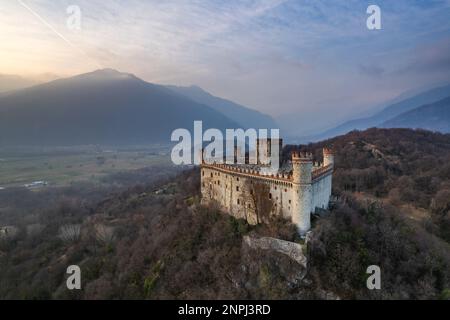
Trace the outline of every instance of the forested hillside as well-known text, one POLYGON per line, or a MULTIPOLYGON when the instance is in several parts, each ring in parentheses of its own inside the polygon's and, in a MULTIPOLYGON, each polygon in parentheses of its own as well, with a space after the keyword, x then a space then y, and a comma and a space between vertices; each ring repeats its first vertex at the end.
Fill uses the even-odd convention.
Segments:
MULTIPOLYGON (((332 145, 336 153, 336 171, 334 177, 334 194, 336 198, 328 215, 314 218, 308 253, 308 273, 302 281, 298 279, 299 266, 287 257, 271 251, 250 250, 241 244, 243 235, 271 236, 290 241, 300 241, 291 223, 274 218, 270 225, 250 226, 223 213, 213 206, 207 207, 199 205, 199 170, 192 169, 177 176, 166 176, 161 168, 131 173, 139 182, 134 186, 96 191, 94 185, 57 191, 42 191, 37 202, 35 194, 17 193, 15 199, 0 193, 0 223, 17 226, 16 235, 0 239, 0 298, 153 299, 173 298, 178 299, 337 299, 450 298, 450 239, 449 235, 450 183, 450 136, 421 131, 372 129, 364 132, 355 132, 320 143, 301 147, 315 152, 319 161, 322 147, 332 145), (65 286, 65 270, 71 263, 82 267, 82 291, 68 291, 65 286), (382 290, 369 291, 366 286, 366 268, 371 264, 379 265, 382 273, 382 290)), ((113 185, 132 180, 122 176, 109 181, 113 185)), ((299 147, 291 146, 283 150, 286 158, 291 150, 299 147)))

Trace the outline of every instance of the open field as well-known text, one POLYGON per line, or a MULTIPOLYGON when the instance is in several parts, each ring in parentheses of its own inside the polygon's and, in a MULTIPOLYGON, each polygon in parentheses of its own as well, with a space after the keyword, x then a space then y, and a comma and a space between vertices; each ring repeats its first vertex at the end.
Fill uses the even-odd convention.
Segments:
POLYGON ((170 165, 170 160, 168 147, 150 147, 119 149, 92 147, 37 150, 17 150, 0 152, 0 189, 5 188, 21 186, 37 181, 46 181, 51 186, 66 186, 74 182, 86 180, 97 180, 107 175, 128 170, 132 170, 155 165, 170 165))

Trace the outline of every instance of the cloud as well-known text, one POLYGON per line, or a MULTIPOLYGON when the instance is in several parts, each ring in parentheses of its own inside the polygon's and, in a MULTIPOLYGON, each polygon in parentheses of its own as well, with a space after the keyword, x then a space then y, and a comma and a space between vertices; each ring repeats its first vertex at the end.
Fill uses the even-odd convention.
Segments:
POLYGON ((416 52, 413 62, 406 68, 412 72, 450 72, 450 36, 449 38, 445 38, 434 43, 424 46, 420 46, 416 52))
POLYGON ((378 77, 382 76, 385 71, 385 69, 378 65, 368 65, 360 64, 358 67, 360 73, 367 76, 374 77, 378 77))
MULTIPOLYGON (((334 121, 396 95, 415 86, 444 79, 442 69, 448 73, 448 43, 439 41, 450 36, 450 21, 448 17, 448 1, 434 1, 380 0, 376 2, 382 9, 382 30, 374 32, 366 29, 366 9, 371 1, 351 0, 333 2, 322 0, 250 0, 244 1, 188 0, 184 1, 168 0, 112 0, 108 1, 74 0, 23 0, 71 42, 103 66, 134 73, 148 81, 184 85, 196 84, 215 94, 232 99, 273 115, 285 113, 320 115, 319 121, 334 121), (77 33, 66 28, 67 6, 78 4, 82 11, 82 29, 77 33), (418 70, 407 76, 398 71, 400 66, 409 70, 418 70)), ((0 73, 52 72, 58 74, 74 74, 95 69, 95 64, 65 43, 15 1, 9 1, 0 7, 0 73)), ((302 123, 300 118, 299 125, 311 123, 310 119, 302 123)))

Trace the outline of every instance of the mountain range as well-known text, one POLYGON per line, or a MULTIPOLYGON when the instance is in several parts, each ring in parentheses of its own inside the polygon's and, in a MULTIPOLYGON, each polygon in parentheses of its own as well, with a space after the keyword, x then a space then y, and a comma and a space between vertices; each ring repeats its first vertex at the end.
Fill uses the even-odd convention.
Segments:
POLYGON ((37 82, 31 79, 29 79, 19 76, 16 75, 0 74, 0 94, 4 92, 6 92, 32 86, 37 84, 37 82))
POLYGON ((270 116, 233 102, 232 101, 216 97, 205 91, 201 88, 197 86, 184 87, 176 86, 166 86, 167 88, 191 99, 192 100, 202 104, 210 106, 214 110, 223 114, 227 117, 235 121, 243 128, 278 128, 278 126, 274 120, 270 116))
MULTIPOLYGON (((32 82, 23 78, 11 76, 0 78, 0 146, 23 146, 36 145, 49 146, 60 145, 64 146, 94 144, 117 145, 131 145, 155 143, 169 143, 172 131, 178 128, 185 128, 192 131, 194 120, 203 120, 203 130, 214 128, 222 130, 229 128, 278 128, 277 122, 269 116, 231 101, 214 96, 197 86, 186 87, 152 84, 138 78, 132 74, 122 73, 112 69, 104 69, 68 78, 60 79, 33 86, 32 82), (12 87, 13 91, 1 92, 12 87)), ((336 127, 314 136, 287 138, 288 142, 304 142, 317 141, 343 134, 356 129, 361 130, 373 127, 388 128, 392 127, 421 128, 433 131, 450 132, 450 84, 390 101, 392 103, 372 116, 348 121, 336 127)))
MULTIPOLYGON (((404 99, 389 105, 380 111, 369 117, 355 119, 347 121, 340 125, 316 135, 306 136, 297 139, 302 142, 318 141, 344 134, 354 130, 362 130, 373 127, 384 127, 389 126, 411 128, 422 128, 434 131, 441 131, 444 127, 442 123, 446 118, 444 113, 441 115, 445 116, 439 120, 439 124, 432 121, 439 119, 441 112, 447 112, 444 102, 433 108, 425 108, 418 112, 427 115, 426 119, 416 119, 412 122, 412 116, 408 113, 413 110, 429 105, 446 98, 450 97, 450 85, 446 85, 428 90, 404 99)), ((443 132, 450 132, 448 129, 443 132)))
POLYGON ((445 133, 450 133, 450 97, 446 98, 430 104, 425 105, 407 112, 401 114, 383 123, 380 127, 389 128, 417 128, 426 129, 432 131, 439 131, 445 133))
POLYGON ((213 96, 198 88, 193 87, 189 88, 167 87, 146 82, 130 74, 123 73, 110 69, 104 69, 11 92, 0 97, 0 146, 33 145, 64 145, 109 144, 119 145, 128 144, 141 144, 170 141, 172 131, 178 128, 192 129, 194 120, 203 120, 203 130, 214 128, 224 130, 228 128, 248 128, 259 120, 266 125, 272 127, 276 125, 270 117, 231 102, 213 96))

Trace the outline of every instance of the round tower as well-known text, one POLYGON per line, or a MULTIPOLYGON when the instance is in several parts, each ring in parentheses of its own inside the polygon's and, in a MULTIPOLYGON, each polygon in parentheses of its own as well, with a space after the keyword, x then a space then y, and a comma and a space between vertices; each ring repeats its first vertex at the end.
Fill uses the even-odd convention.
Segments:
POLYGON ((299 153, 293 152, 292 157, 293 179, 294 183, 303 184, 310 184, 311 182, 313 162, 311 153, 299 153))
POLYGON ((292 211, 292 221, 297 227, 299 234, 304 235, 310 228, 310 217, 312 210, 312 171, 313 165, 312 154, 308 153, 292 153, 292 165, 293 171, 292 184, 293 182, 292 195, 293 202, 292 211))
POLYGON ((323 148, 323 156, 324 160, 323 165, 326 166, 330 165, 334 165, 334 155, 333 151, 329 148, 323 148))

